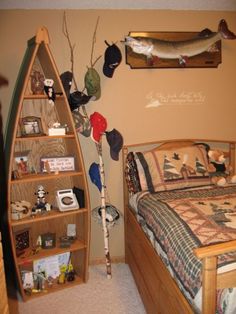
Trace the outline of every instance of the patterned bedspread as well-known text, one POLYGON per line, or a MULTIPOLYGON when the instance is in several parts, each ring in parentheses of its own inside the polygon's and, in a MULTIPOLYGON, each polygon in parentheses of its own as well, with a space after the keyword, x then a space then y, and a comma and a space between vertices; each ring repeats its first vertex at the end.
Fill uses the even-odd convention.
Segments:
MULTIPOLYGON (((182 285, 185 290, 193 299, 201 287, 201 262, 194 256, 193 251, 194 248, 236 239, 236 186, 228 186, 223 188, 216 187, 187 190, 182 190, 165 192, 149 193, 144 194, 139 200, 138 205, 138 213, 145 221, 147 227, 153 234, 156 241, 168 259, 168 265, 171 269, 175 277, 182 285)), ((236 253, 221 255, 218 262, 218 267, 228 264, 236 260, 236 253)))

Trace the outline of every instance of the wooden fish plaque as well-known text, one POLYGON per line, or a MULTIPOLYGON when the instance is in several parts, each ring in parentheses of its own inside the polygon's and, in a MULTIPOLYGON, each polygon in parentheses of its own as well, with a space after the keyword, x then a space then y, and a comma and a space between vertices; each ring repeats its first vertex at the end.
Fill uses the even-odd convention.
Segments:
MULTIPOLYGON (((202 44, 198 32, 129 32, 129 34, 125 39, 126 58, 126 62, 132 69, 155 68, 216 68, 222 62, 221 57, 221 41, 220 39, 216 41, 204 52, 198 53, 199 49, 196 45, 195 40, 199 41, 198 45, 204 45, 204 37, 202 44), (157 44, 155 50, 158 55, 150 57, 140 52, 135 52, 135 48, 133 48, 126 42, 131 38, 138 38, 145 39, 154 39, 148 43, 150 50, 153 45, 157 44), (173 51, 173 46, 175 51, 180 51, 180 56, 175 58, 171 54, 173 51), (161 56, 159 56, 159 51, 162 51, 161 56), (192 56, 186 55, 189 54, 196 54, 192 56)), ((141 43, 138 41, 137 46, 141 43)), ((218 33, 212 33, 216 35, 218 33)))

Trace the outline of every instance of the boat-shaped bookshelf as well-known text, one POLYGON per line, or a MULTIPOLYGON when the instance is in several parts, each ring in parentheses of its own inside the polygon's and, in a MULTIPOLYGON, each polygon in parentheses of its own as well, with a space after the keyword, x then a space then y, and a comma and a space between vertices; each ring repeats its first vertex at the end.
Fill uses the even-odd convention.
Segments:
POLYGON ((49 47, 49 36, 46 27, 41 27, 34 38, 29 40, 24 58, 19 73, 12 100, 7 130, 5 151, 8 175, 8 222, 13 256, 20 292, 24 301, 33 297, 45 294, 80 283, 85 283, 88 279, 88 265, 90 241, 90 205, 87 181, 80 145, 67 99, 56 65, 49 47), (54 80, 53 91, 56 97, 53 103, 49 95, 45 92, 44 79, 54 80), (49 129, 57 123, 66 132, 61 134, 49 135, 49 129))

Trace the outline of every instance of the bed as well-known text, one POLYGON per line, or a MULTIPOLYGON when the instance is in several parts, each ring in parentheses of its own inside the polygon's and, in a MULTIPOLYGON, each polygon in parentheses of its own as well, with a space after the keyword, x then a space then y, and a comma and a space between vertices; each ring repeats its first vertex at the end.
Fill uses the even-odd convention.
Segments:
POLYGON ((236 184, 227 184, 221 187, 212 184, 211 177, 208 168, 209 163, 208 154, 208 149, 219 149, 228 153, 227 163, 231 166, 231 171, 235 174, 235 152, 236 142, 232 141, 202 140, 173 140, 129 145, 123 146, 124 198, 125 238, 125 259, 131 270, 147 312, 152 314, 175 313, 201 313, 205 314, 222 313, 236 313, 236 184))

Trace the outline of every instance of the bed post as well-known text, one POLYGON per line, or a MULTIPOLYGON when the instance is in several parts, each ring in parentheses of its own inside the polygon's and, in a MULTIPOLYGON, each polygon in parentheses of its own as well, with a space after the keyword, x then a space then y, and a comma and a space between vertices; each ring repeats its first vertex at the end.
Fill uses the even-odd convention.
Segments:
POLYGON ((224 254, 235 251, 236 245, 236 240, 232 240, 227 242, 209 245, 210 246, 200 247, 193 250, 195 254, 202 262, 202 314, 215 314, 216 310, 217 288, 220 289, 232 287, 236 287, 236 282, 235 273, 228 272, 217 276, 217 259, 219 255, 224 254))
POLYGON ((128 190, 126 181, 125 174, 126 169, 125 168, 127 155, 128 153, 128 148, 127 146, 123 146, 122 152, 123 166, 123 181, 124 189, 123 187, 124 195, 124 229, 125 247, 125 262, 127 263, 127 240, 126 236, 127 224, 127 215, 128 197, 128 190))
POLYGON ((235 143, 230 143, 230 164, 232 167, 232 174, 235 174, 235 143))
POLYGON ((202 261, 202 313, 205 314, 213 314, 215 313, 216 305, 216 301, 217 273, 217 257, 213 256, 211 257, 205 257, 202 261))

